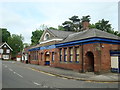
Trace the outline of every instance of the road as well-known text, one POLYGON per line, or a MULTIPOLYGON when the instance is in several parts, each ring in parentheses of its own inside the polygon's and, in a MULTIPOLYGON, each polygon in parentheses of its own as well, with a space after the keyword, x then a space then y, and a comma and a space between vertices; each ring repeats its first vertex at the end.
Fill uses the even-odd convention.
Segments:
POLYGON ((29 69, 25 67, 18 65, 10 61, 2 61, 2 88, 50 88, 54 90, 57 90, 57 88, 59 88, 58 90, 60 89, 61 88, 118 88, 118 83, 99 83, 97 82, 98 83, 92 82, 80 81, 69 79, 67 79, 63 78, 50 75, 40 72, 35 71, 31 69, 29 69))

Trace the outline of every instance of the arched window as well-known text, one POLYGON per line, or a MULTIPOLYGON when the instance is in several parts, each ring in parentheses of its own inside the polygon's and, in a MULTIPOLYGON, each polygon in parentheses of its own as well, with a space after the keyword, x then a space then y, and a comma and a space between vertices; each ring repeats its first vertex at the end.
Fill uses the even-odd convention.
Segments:
POLYGON ((44 39, 45 40, 49 40, 50 38, 50 37, 49 33, 46 33, 44 39))

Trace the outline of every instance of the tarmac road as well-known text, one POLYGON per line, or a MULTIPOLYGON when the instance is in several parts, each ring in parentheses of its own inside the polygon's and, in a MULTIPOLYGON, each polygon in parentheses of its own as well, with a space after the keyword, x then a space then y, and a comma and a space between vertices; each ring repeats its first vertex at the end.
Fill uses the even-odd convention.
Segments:
POLYGON ((29 69, 25 67, 12 63, 14 62, 8 61, 2 61, 2 88, 51 88, 53 90, 57 90, 55 89, 59 88, 58 90, 61 88, 118 88, 118 83, 98 83, 92 82, 80 81, 69 79, 58 77, 47 74, 40 72, 35 71, 31 69, 29 69))

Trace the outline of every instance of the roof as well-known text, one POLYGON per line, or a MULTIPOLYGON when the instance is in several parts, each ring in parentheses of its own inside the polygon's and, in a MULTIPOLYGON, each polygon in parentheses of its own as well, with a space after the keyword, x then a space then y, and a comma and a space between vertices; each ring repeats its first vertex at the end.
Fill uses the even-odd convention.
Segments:
POLYGON ((84 39, 95 37, 104 38, 111 39, 115 39, 120 40, 120 36, 119 38, 118 36, 108 33, 107 32, 96 29, 90 29, 86 30, 79 32, 74 33, 69 35, 63 42, 67 42, 72 41, 84 39))
POLYGON ((55 34, 53 35, 59 38, 63 38, 63 39, 67 37, 69 35, 75 33, 75 32, 68 31, 56 30, 47 30, 49 31, 53 34, 55 34))
POLYGON ((4 45, 6 44, 9 48, 9 50, 10 48, 12 52, 13 50, 5 41, 4 43, 0 43, 0 48, 4 45))
MULTIPOLYGON (((87 39, 96 37, 100 38, 104 38, 111 39, 120 40, 120 37, 117 36, 113 34, 111 34, 107 32, 96 29, 87 29, 89 30, 84 30, 80 32, 71 32, 67 31, 53 30, 47 30, 49 31, 57 37, 62 37, 63 39, 64 40, 58 43, 61 43, 69 42, 73 41, 87 39)), ((31 49, 34 48, 40 47, 44 45, 39 44, 38 45, 31 47, 31 49)))

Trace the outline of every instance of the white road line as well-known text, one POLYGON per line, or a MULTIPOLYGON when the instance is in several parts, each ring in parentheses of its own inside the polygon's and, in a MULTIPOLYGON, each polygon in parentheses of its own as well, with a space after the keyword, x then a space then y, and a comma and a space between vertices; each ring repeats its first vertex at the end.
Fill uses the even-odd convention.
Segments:
POLYGON ((14 71, 13 70, 9 68, 10 71, 14 71))
POLYGON ((34 82, 32 82, 36 85, 41 85, 41 84, 34 82))
POLYGON ((23 76, 17 73, 16 73, 19 77, 23 78, 23 76))
POLYGON ((12 72, 15 74, 22 78, 23 78, 23 76, 15 72, 12 72))

